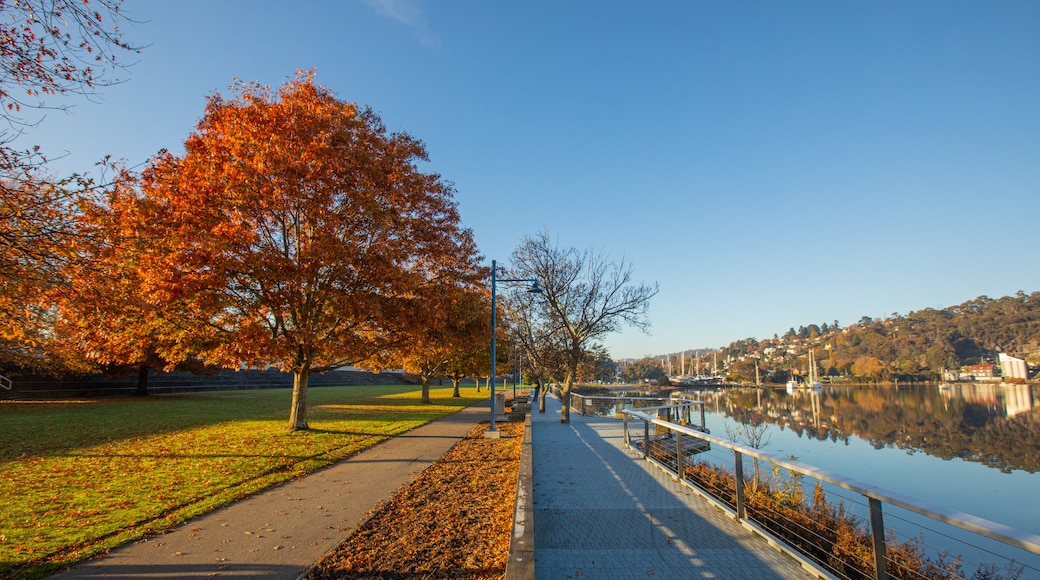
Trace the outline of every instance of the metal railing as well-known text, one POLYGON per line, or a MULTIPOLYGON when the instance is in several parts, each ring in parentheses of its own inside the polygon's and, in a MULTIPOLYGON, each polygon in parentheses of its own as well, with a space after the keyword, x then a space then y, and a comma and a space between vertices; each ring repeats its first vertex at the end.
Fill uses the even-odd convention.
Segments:
POLYGON ((682 400, 656 407, 622 409, 625 444, 693 489, 806 564, 835 578, 925 578, 929 579, 998 578, 1040 578, 1040 536, 927 502, 712 435, 703 426, 703 402, 682 400), (963 547, 965 551, 979 554, 980 561, 966 560, 963 555, 951 556, 948 550, 925 543, 926 533, 929 540, 963 547), (683 416, 683 410, 699 404, 702 411, 700 427, 673 420, 683 416), (884 523, 885 514, 897 520, 901 527, 915 530, 916 535, 900 534, 884 523), (643 421, 643 429, 633 442, 629 420, 643 421), (747 477, 745 460, 753 462, 753 476, 747 477), (827 493, 843 498, 836 504, 826 497, 827 493), (806 491, 812 488, 812 502, 806 501, 806 491), (974 570, 970 573, 963 572, 965 564, 974 570), (692 437, 702 448, 688 443, 692 437))
MULTIPOLYGON (((661 397, 590 395, 571 393, 570 400, 570 409, 582 415, 613 415, 620 418, 623 411, 627 409, 654 408, 671 409, 673 404, 661 405, 670 401, 677 403, 684 401, 700 407, 700 425, 703 431, 705 423, 705 416, 704 403, 700 401, 682 400, 677 400, 661 397)), ((559 389, 552 391, 559 397, 559 389)), ((686 416, 684 420, 689 423, 690 417, 686 416)), ((687 414, 689 409, 687 405, 687 414)))
POLYGON ((14 384, 10 378, 0 375, 0 387, 6 390, 10 390, 14 384))

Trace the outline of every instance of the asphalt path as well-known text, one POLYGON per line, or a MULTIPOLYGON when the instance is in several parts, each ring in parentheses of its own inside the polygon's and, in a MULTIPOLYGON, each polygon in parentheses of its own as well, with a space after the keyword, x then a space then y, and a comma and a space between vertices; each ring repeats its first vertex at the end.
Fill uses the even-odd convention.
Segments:
POLYGON ((170 579, 251 578, 295 580, 324 555, 334 549, 381 505, 443 455, 476 424, 489 418, 489 403, 485 401, 389 439, 325 469, 267 490, 190 521, 166 533, 123 546, 97 558, 83 562, 50 578, 65 580, 103 578, 151 578, 170 579))

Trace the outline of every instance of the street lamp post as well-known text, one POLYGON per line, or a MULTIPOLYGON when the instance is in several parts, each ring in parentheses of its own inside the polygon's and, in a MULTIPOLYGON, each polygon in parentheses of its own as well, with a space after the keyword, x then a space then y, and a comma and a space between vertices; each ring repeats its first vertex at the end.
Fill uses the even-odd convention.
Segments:
POLYGON ((491 338, 491 381, 490 393, 491 401, 490 426, 484 436, 488 438, 497 438, 499 434, 496 428, 495 415, 495 380, 497 367, 496 360, 497 317, 496 304, 496 282, 520 282, 530 284, 528 292, 541 294, 542 290, 536 279, 497 279, 497 262, 492 259, 491 286, 491 323, 492 327, 491 338))

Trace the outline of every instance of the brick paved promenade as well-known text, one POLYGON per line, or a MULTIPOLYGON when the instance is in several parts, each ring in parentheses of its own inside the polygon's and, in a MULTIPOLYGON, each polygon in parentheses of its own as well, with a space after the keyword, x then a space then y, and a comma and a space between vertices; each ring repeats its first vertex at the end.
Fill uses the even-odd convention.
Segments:
POLYGON ((766 580, 815 577, 789 557, 768 546, 765 541, 634 453, 623 447, 622 421, 611 418, 583 417, 572 412, 570 425, 559 423, 560 401, 549 397, 546 414, 533 411, 533 479, 536 577, 541 579, 702 578, 766 580))

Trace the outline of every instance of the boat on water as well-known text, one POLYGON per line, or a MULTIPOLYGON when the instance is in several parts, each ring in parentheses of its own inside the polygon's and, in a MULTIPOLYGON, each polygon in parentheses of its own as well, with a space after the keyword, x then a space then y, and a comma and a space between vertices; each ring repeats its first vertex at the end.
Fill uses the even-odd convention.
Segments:
POLYGON ((713 375, 687 375, 670 379, 672 382, 682 386, 722 386, 724 381, 723 376, 713 375))
POLYGON ((801 387, 814 390, 822 390, 822 384, 819 379, 813 350, 810 348, 808 357, 809 373, 806 381, 801 387))
POLYGON ((797 381, 793 376, 786 383, 786 392, 791 393, 801 390, 808 390, 817 391, 822 390, 822 383, 819 379, 814 354, 811 348, 808 355, 808 373, 804 382, 797 381))

